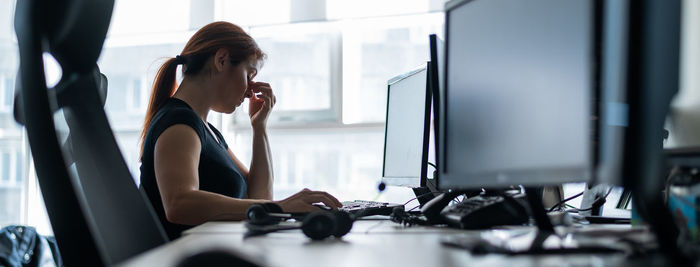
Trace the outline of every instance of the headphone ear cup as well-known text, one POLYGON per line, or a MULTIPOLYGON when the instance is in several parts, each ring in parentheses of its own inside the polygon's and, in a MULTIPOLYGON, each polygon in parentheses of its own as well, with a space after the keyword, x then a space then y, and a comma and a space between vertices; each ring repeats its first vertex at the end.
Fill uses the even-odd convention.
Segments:
POLYGON ((261 204, 265 209, 268 213, 284 213, 283 209, 278 204, 270 202, 266 203, 261 203, 261 204))
POLYGON ((333 234, 336 238, 339 238, 349 233, 352 228, 354 222, 351 216, 348 212, 342 211, 335 211, 333 212, 335 219, 336 224, 335 226, 335 230, 333 234))
POLYGON ((335 227, 336 223, 335 218, 332 213, 320 211, 309 214, 303 221, 302 226, 302 230, 305 235, 313 240, 321 240, 326 238, 332 235, 335 231, 335 227))
POLYGON ((267 213, 269 212, 263 204, 253 204, 247 209, 246 213, 249 223, 255 225, 270 225, 275 224, 280 222, 280 219, 271 216, 267 213))

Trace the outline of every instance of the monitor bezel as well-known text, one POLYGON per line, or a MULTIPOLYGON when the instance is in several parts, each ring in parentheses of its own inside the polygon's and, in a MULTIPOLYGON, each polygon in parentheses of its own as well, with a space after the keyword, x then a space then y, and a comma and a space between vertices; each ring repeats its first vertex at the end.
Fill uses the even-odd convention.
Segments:
POLYGON ((410 71, 392 78, 387 82, 387 100, 385 116, 384 139, 382 174, 382 181, 387 185, 393 186, 416 187, 426 187, 429 146, 430 122, 431 98, 429 64, 425 63, 410 71), (423 124, 423 131, 420 174, 418 177, 401 176, 391 177, 386 177, 387 142, 387 138, 390 102, 391 86, 405 79, 413 76, 424 71, 426 75, 425 88, 425 94, 423 124), (416 178, 419 180, 417 184, 415 182, 416 178))
MULTIPOLYGON (((455 0, 445 3, 445 28, 444 53, 443 72, 444 72, 440 97, 445 100, 441 103, 439 113, 439 130, 440 136, 435 138, 438 144, 436 158, 440 158, 438 170, 438 188, 445 189, 502 188, 509 185, 538 186, 574 182, 586 182, 591 180, 592 170, 592 163, 590 162, 585 166, 573 166, 561 168, 522 170, 510 170, 498 172, 460 174, 448 172, 449 167, 446 161, 448 139, 446 133, 448 104, 446 100, 449 99, 448 81, 449 73, 449 58, 450 44, 449 40, 450 26, 450 19, 452 11, 464 5, 476 1, 474 0, 455 0), (480 182, 466 182, 456 183, 450 182, 464 179, 479 181, 480 182), (483 183, 483 181, 491 181, 488 183, 483 183), (556 183, 550 182, 557 179, 556 183), (510 177, 519 177, 514 179, 510 177)), ((595 45, 593 42, 590 47, 594 51, 590 51, 592 56, 595 51, 595 45)), ((591 35, 593 36, 593 29, 591 26, 591 35)), ((589 153, 595 153, 592 149, 589 153)), ((595 73, 591 71, 592 77, 595 73)))
POLYGON ((440 72, 443 66, 439 65, 443 62, 440 59, 439 46, 444 44, 444 42, 440 43, 437 34, 429 34, 430 59, 428 66, 428 76, 429 88, 432 100, 433 123, 435 156, 435 168, 436 168, 434 177, 429 180, 426 176, 425 183, 428 188, 433 191, 439 191, 439 175, 438 175, 440 167, 440 150, 439 146, 440 132, 440 128, 439 130, 441 108, 440 104, 445 100, 440 97, 443 96, 443 91, 440 86, 443 83, 440 80, 440 72))

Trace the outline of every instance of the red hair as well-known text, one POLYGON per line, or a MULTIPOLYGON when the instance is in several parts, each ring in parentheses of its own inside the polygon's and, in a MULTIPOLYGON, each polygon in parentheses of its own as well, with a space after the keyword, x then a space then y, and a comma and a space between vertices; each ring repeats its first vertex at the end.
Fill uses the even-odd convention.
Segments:
POLYGON ((141 145, 141 155, 145 144, 145 139, 148 128, 152 120, 155 115, 170 97, 174 96, 176 89, 176 72, 178 64, 183 63, 183 76, 194 75, 202 71, 208 58, 214 55, 218 49, 223 48, 227 49, 230 55, 232 62, 236 64, 252 59, 259 60, 263 60, 265 55, 251 36, 238 26, 228 22, 213 22, 199 29, 189 40, 180 54, 181 59, 173 58, 169 58, 159 69, 156 75, 152 86, 152 90, 142 130, 140 135, 141 145))

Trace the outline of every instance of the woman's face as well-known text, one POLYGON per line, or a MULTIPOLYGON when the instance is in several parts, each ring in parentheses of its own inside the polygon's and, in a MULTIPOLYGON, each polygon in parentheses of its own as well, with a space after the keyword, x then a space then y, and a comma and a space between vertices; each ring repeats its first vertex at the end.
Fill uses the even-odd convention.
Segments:
POLYGON ((257 73, 257 60, 248 60, 235 65, 229 60, 224 63, 222 75, 216 101, 216 105, 214 105, 213 110, 219 112, 228 114, 233 112, 236 108, 242 104, 245 99, 251 97, 253 94, 249 87, 249 82, 254 78, 257 73))

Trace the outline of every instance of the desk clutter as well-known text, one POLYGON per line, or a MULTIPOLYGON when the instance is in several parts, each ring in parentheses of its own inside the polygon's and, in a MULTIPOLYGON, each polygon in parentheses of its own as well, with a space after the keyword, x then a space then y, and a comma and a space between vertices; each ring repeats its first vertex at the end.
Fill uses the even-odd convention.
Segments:
POLYGON ((245 236, 246 238, 284 230, 295 230, 300 229, 305 235, 313 240, 321 240, 332 236, 338 238, 340 238, 348 233, 352 228, 354 217, 348 212, 337 210, 321 210, 309 213, 285 213, 280 206, 274 203, 251 204, 246 213, 248 220, 246 224, 248 231, 245 236), (288 222, 286 220, 295 220, 288 222))
MULTIPOLYGON (((488 194, 486 190, 480 194, 468 197, 461 191, 444 193, 426 203, 420 211, 406 211, 403 206, 396 206, 388 216, 374 215, 372 221, 387 221, 395 227, 409 229, 414 226, 464 230, 463 234, 448 235, 440 241, 444 246, 464 249, 475 255, 492 253, 511 255, 527 254, 532 255, 557 254, 608 254, 641 255, 654 253, 658 248, 648 228, 643 226, 632 227, 628 223, 603 225, 590 223, 582 216, 576 216, 578 220, 562 218, 568 217, 566 212, 552 210, 548 215, 556 226, 551 232, 541 229, 534 228, 530 220, 531 212, 523 194, 514 194, 511 189, 509 194, 488 194), (431 209, 439 210, 438 217, 426 216, 426 213, 433 213, 431 209)), ((328 238, 341 239, 352 231, 355 222, 365 217, 360 213, 351 213, 344 210, 330 210, 322 209, 308 213, 285 213, 280 206, 273 203, 253 204, 247 211, 246 232, 242 238, 246 239, 280 231, 300 230, 306 236, 315 241, 323 240, 328 238)), ((368 233, 372 232, 372 227, 359 230, 368 233)), ((555 207, 564 204, 558 202, 555 207)))

